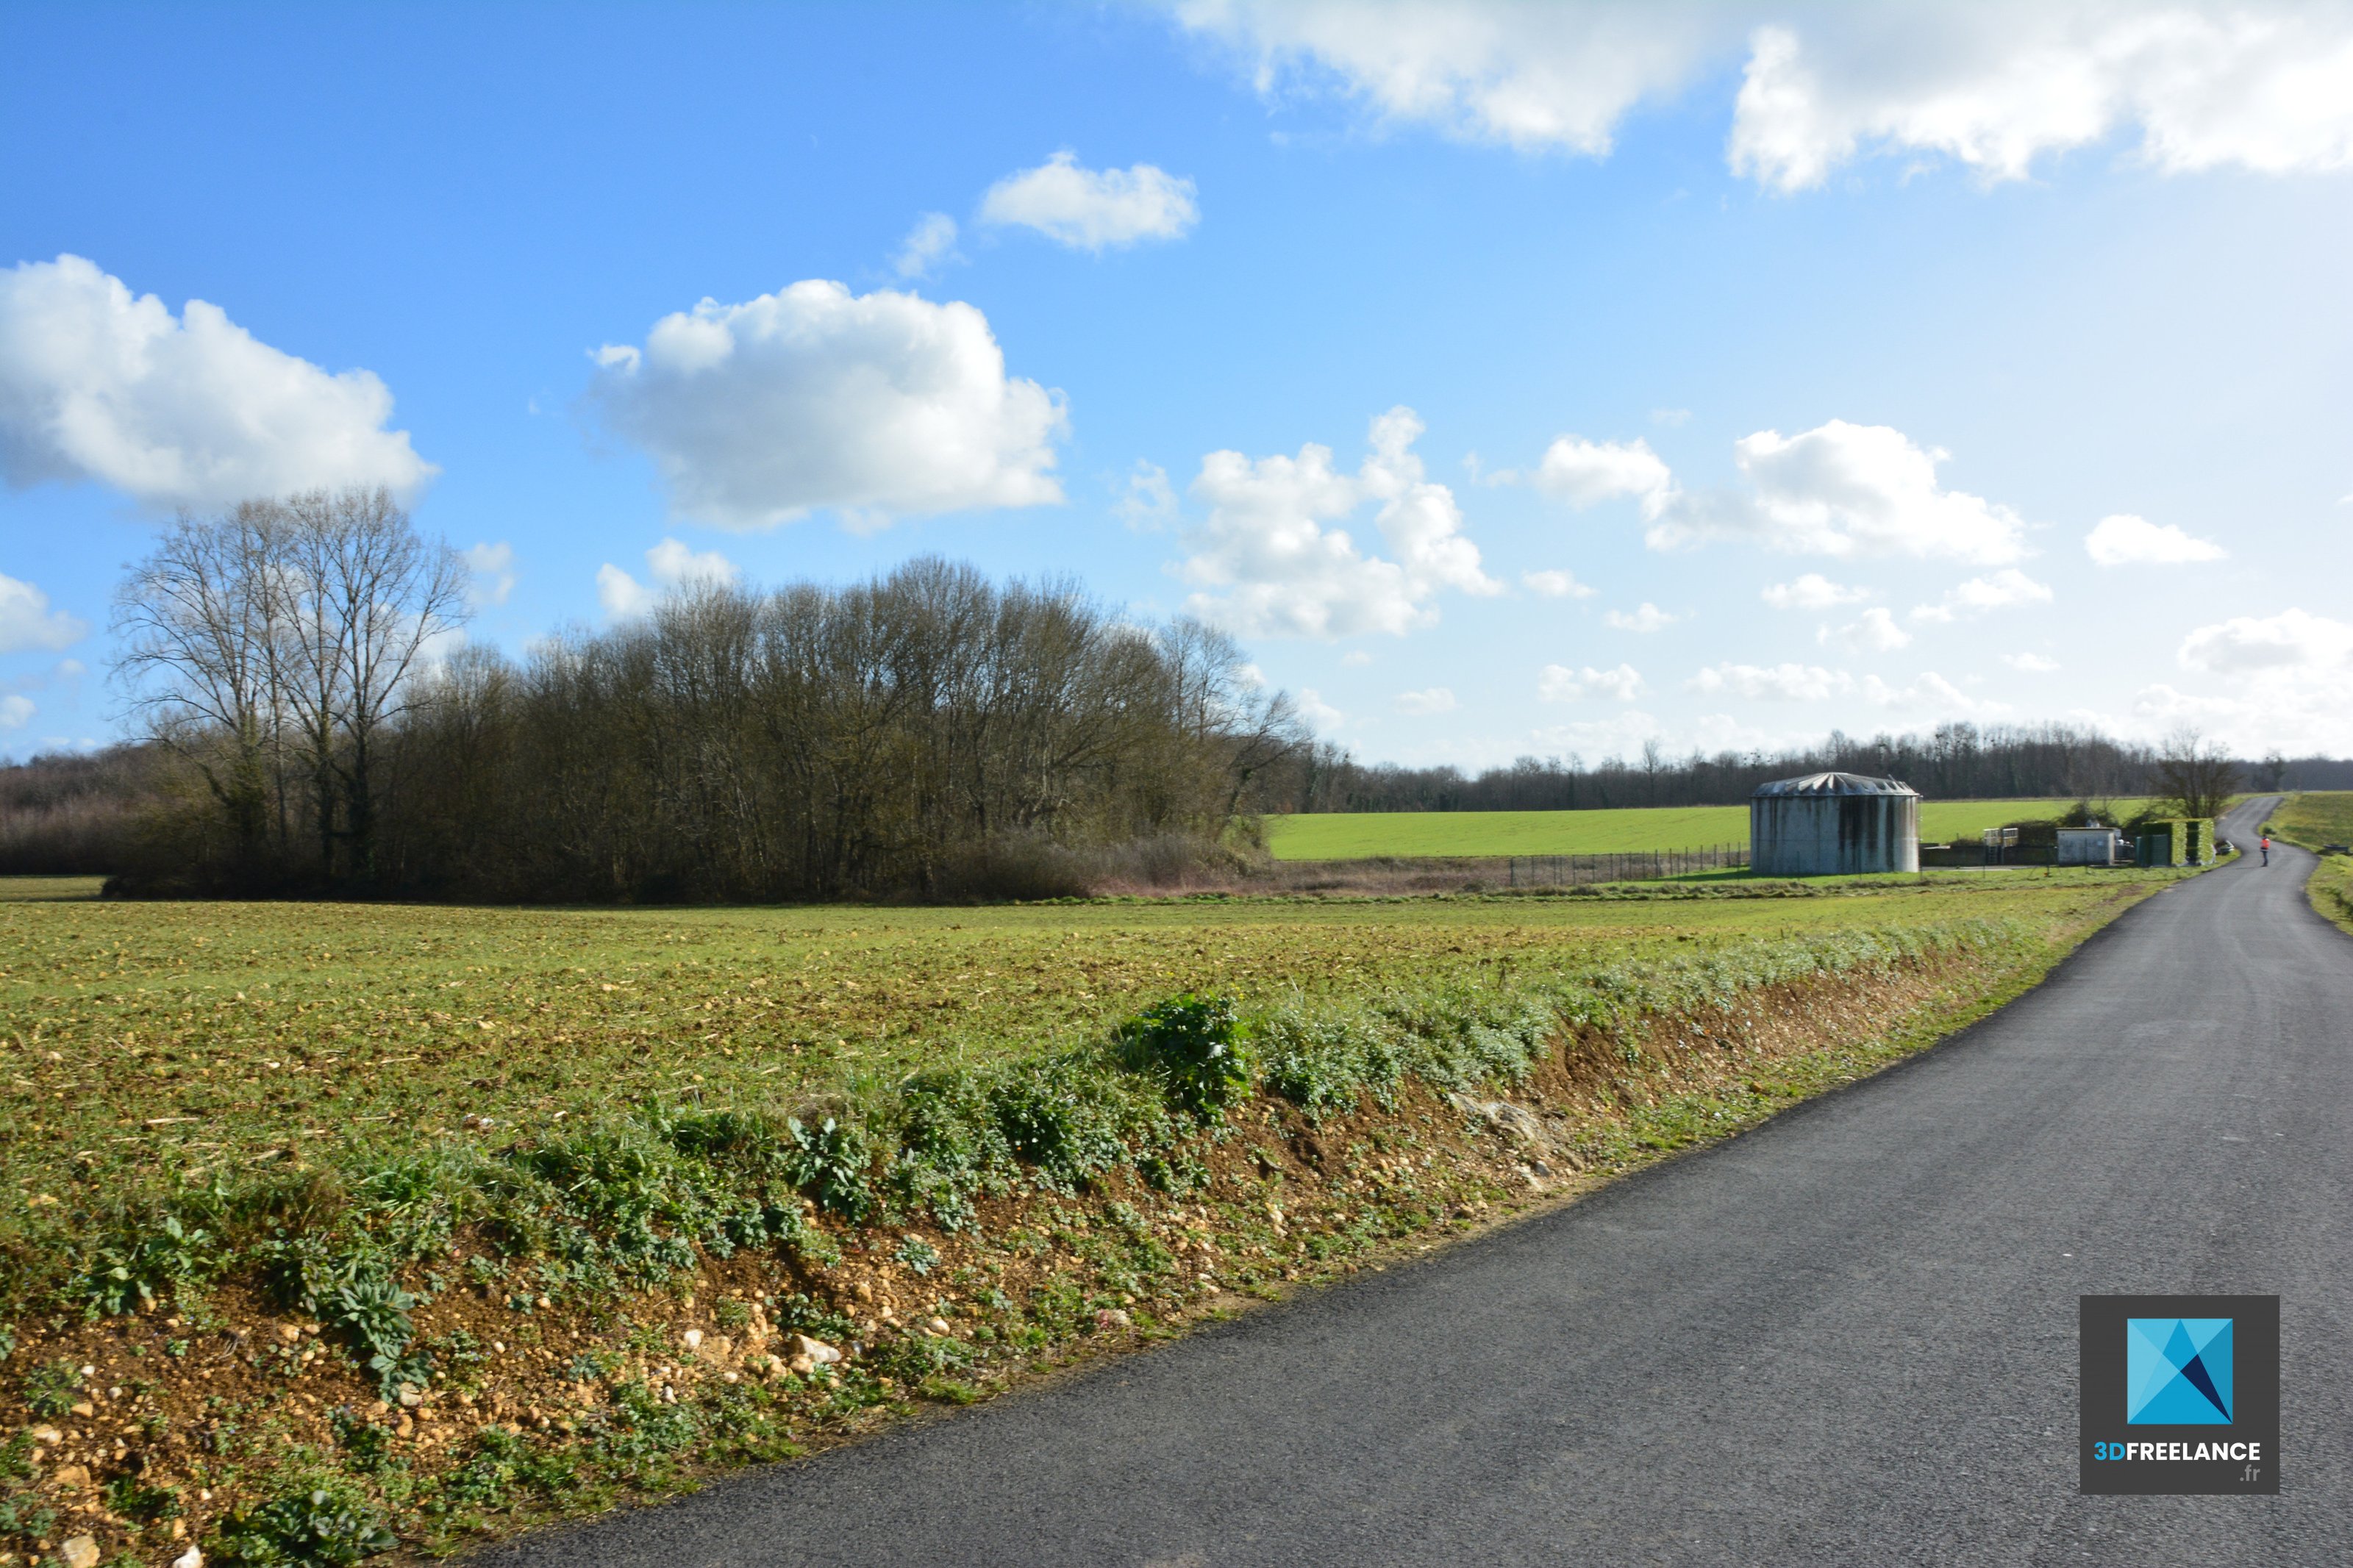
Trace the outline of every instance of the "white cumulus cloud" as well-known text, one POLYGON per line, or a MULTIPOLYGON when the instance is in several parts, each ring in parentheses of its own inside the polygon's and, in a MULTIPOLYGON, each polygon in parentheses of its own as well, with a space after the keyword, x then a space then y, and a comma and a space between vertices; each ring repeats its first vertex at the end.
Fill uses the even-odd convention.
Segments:
POLYGON ((1394 706, 1402 713, 1419 716, 1433 715, 1454 710, 1458 705, 1457 698, 1450 688, 1433 687, 1429 689, 1401 692, 1394 699, 1394 706))
POLYGON ((1522 574, 1521 581, 1531 592, 1544 597, 1590 598, 1599 591, 1578 580, 1572 572, 1565 570, 1543 570, 1522 574))
POLYGON ((646 450, 664 477, 675 512, 733 530, 767 528, 828 507, 863 522, 967 509, 1018 507, 1060 501, 1054 444, 1068 424, 1059 398, 1032 381, 1007 377, 1003 354, 979 309, 885 289, 857 297, 840 283, 813 279, 736 305, 708 300, 657 321, 642 347, 608 345, 598 352, 590 395, 612 430, 646 450))
POLYGON ((2181 645, 2178 657, 2183 668, 2222 675, 2244 675, 2274 670, 2293 670, 2337 675, 2353 670, 2353 625, 2292 607, 2270 617, 2238 616, 2191 631, 2181 645))
POLYGON ((1958 716, 1996 719, 2012 712, 2010 705, 1997 700, 1973 698, 1938 673, 1926 672, 1905 686, 1895 686, 1873 674, 1863 678, 1859 690, 1864 700, 1876 707, 1909 710, 1936 717, 1958 716))
POLYGON ((1641 99, 1672 91, 1711 48, 1729 41, 1715 16, 1692 6, 1485 3, 1476 0, 1181 0, 1173 7, 1185 26, 1224 40, 1245 58, 1262 93, 1336 89, 1388 121, 1431 123, 1460 138, 1601 157, 1610 152, 1618 121, 1641 99))
POLYGON ((1677 616, 1662 610, 1653 604, 1645 601, 1634 612, 1609 611, 1603 616, 1604 624, 1611 628, 1643 634, 1655 633, 1680 619, 1677 616))
POLYGON ((1078 164, 1074 153, 1065 150, 1053 154, 1045 164, 1007 176, 991 186, 982 200, 979 216, 985 225, 1029 227, 1068 247, 1097 251, 1152 239, 1175 239, 1188 232, 1199 219, 1194 183, 1143 163, 1125 169, 1089 170, 1078 164))
POLYGON ((1787 610, 1818 611, 1863 600, 1870 596, 1871 590, 1858 586, 1841 585, 1819 574, 1803 574, 1792 582, 1769 584, 1762 591, 1761 597, 1771 607, 1787 610))
POLYGON ((0 731, 20 728, 33 718, 37 711, 37 705, 30 700, 19 694, 0 695, 0 731))
POLYGON ((2014 568, 2006 569, 1964 581, 1951 588, 1936 604, 1917 605, 1909 613, 1915 621, 1948 624, 1965 616, 1973 616, 1998 610, 2052 601, 2052 589, 2014 568))
POLYGON ((2008 507, 1938 485, 1936 469, 1948 453, 1921 447, 1899 430, 1835 419, 1790 437, 1767 429, 1735 442, 1736 464, 1751 487, 1747 491, 1663 491, 1655 504, 1646 540, 1654 550, 1690 547, 1713 539, 1746 540, 1778 551, 1842 557, 1882 555, 1947 558, 1984 564, 2004 564, 2024 555, 2024 522, 2008 507))
POLYGON ((0 573, 0 654, 33 649, 62 649, 80 640, 90 630, 88 623, 65 612, 52 609, 47 595, 34 584, 0 573))
POLYGON ((1482 570, 1478 548, 1461 532, 1462 516, 1449 487, 1430 481, 1412 447, 1424 426, 1412 410, 1399 406, 1372 421, 1368 454, 1354 475, 1335 469, 1331 448, 1309 443, 1296 455, 1255 459, 1228 449, 1205 456, 1190 492, 1210 509, 1206 522, 1185 536, 1189 553, 1180 569, 1185 579, 1203 589, 1188 599, 1189 612, 1241 635, 1333 638, 1368 632, 1403 633, 1435 623, 1438 613, 1430 601, 1442 589, 1493 595, 1503 587, 1482 570), (1379 503, 1374 521, 1390 556, 1366 555, 1338 523, 1368 503, 1379 503))
POLYGON ((609 563, 600 565, 596 576, 599 602, 609 620, 624 620, 644 615, 655 607, 667 594, 697 585, 726 585, 738 581, 740 569, 718 551, 698 552, 679 540, 667 537, 644 553, 652 584, 642 584, 627 572, 609 563))
POLYGON ((1891 612, 1883 607, 1874 606, 1863 611, 1856 621, 1834 628, 1825 625, 1818 633, 1818 641, 1841 647, 1852 652, 1887 652, 1908 646, 1913 639, 1912 635, 1897 625, 1891 612))
POLYGON ((1802 26, 1767 26, 1755 32, 1727 153, 1732 169, 1785 192, 1819 184, 1834 168, 1870 153, 1949 157, 1987 182, 2026 178, 2037 159, 2099 142, 2124 128, 2137 130, 2139 160, 2168 174, 2232 165, 2274 174, 2353 166, 2353 16, 2343 5, 2295 3, 2120 5, 2109 0, 1953 0, 1894 11, 1856 5, 1819 13, 1802 26))
POLYGON ((408 496, 437 470, 415 453, 406 432, 385 429, 394 400, 379 377, 361 369, 334 374, 259 341, 213 304, 192 299, 177 317, 155 295, 134 296, 126 284, 79 256, 0 270, 0 476, 18 489, 45 481, 96 481, 155 509, 213 507, 322 486, 382 486, 408 496))
POLYGON ((1324 699, 1316 689, 1303 687, 1297 695, 1295 706, 1301 720, 1316 732, 1327 732, 1337 727, 1345 719, 1344 713, 1324 699))
POLYGON ((1630 443, 1595 442, 1566 434, 1551 442, 1532 479, 1539 489, 1581 510, 1618 497, 1632 497, 1652 509, 1672 488, 1672 477, 1667 464, 1641 437, 1630 443))
POLYGON ((1176 519, 1179 506, 1166 471, 1158 465, 1140 459, 1129 475, 1123 492, 1112 510, 1130 529, 1138 531, 1157 531, 1176 519))
POLYGON ((1420 123, 1463 140, 1606 157, 1624 117, 1743 62, 1725 156, 1733 171, 1784 193, 1820 184, 1832 171, 1863 157, 1949 160, 1988 183, 2028 176, 2037 160, 2131 134, 2137 161, 2168 174, 2230 165, 2278 174, 2353 166, 2353 12, 2327 0, 2179 0, 2172 4, 2121 4, 2116 0, 1928 0, 1898 7, 1742 0, 1592 0, 1576 5, 1509 0, 1170 0, 1184 26, 1229 44, 1269 98, 1337 92, 1387 124, 1420 123))
POLYGON ((2084 538, 2086 554, 2103 567, 2138 563, 2176 564, 2218 560, 2227 553, 2212 542, 2194 537, 2174 524, 2157 524, 2132 514, 2117 514, 2102 519, 2084 538))
POLYGON ((1612 669, 1599 669, 1589 666, 1576 669, 1558 664, 1546 664, 1539 673, 1538 691, 1541 700, 1567 701, 1602 695, 1621 701, 1637 700, 1646 687, 1638 670, 1625 662, 1612 669))
POLYGON ((2048 657, 2031 652, 2025 652, 2001 656, 2001 662, 2010 668, 2021 673, 2033 674, 2053 673, 2061 668, 2059 662, 2048 657))
POLYGON ((919 279, 929 276, 944 263, 956 258, 955 245, 959 232, 957 223, 946 215, 934 212, 921 215, 892 260, 892 268, 902 279, 919 279))
POLYGON ((502 605, 508 601, 517 583, 512 546, 505 542, 478 543, 461 553, 472 577, 469 597, 477 607, 502 605))
POLYGON ((1688 689, 1704 693, 1725 692, 1753 700, 1819 701, 1853 690, 1855 682, 1846 672, 1791 662, 1767 667, 1725 661, 1699 670, 1686 684, 1688 689))

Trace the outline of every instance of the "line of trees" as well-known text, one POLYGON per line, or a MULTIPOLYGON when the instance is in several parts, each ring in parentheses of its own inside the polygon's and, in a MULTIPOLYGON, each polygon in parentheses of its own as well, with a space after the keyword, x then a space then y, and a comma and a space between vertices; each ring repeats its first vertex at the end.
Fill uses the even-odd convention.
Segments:
POLYGON ((118 679, 146 733, 125 828, 111 866, 132 889, 259 892, 318 890, 491 899, 750 900, 1082 891, 1117 853, 1154 863, 1219 858, 1231 829, 1272 804, 1306 738, 1285 695, 1259 689, 1233 640, 1190 620, 1142 626, 1091 601, 1071 583, 993 584, 972 568, 927 558, 850 587, 692 588, 624 626, 552 637, 520 663, 459 637, 467 614, 463 566, 380 491, 311 494, 176 521, 121 585, 118 679))
POLYGON ((2321 758, 2232 761, 2192 732, 2155 746, 2117 742, 2090 728, 2063 724, 1985 727, 1956 721, 1926 732, 1860 739, 1834 731, 1819 745, 1771 753, 1724 752, 1675 758, 1651 741, 1632 759, 1614 755, 1590 764, 1579 756, 1526 757, 1472 774, 1454 767, 1360 763, 1340 748, 1322 743, 1302 760, 1292 809, 1308 812, 1547 810, 1740 804, 1763 782, 1829 770, 1901 778, 1931 798, 2063 798, 2094 801, 2148 795, 2178 795, 2187 787, 2203 800, 2240 788, 2353 788, 2353 763, 2321 758))

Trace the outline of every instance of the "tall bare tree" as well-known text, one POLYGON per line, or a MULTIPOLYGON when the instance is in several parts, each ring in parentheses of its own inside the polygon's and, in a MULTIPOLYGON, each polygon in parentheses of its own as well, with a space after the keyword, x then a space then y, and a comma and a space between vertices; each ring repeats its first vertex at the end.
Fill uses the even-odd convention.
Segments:
POLYGON ((2218 745, 2210 742, 2194 727, 2176 730, 2160 747, 2153 768, 2158 793, 2186 817, 2213 818, 2221 815, 2238 784, 2238 764, 2218 745))
POLYGON ((237 856, 251 864, 264 857, 274 798, 283 806, 283 780, 280 773, 288 695, 282 665, 282 605, 274 587, 274 565, 283 536, 274 507, 248 502, 218 516, 178 515, 146 559, 132 565, 114 597, 113 628, 122 643, 114 671, 130 712, 152 736, 191 763, 217 809, 237 856))

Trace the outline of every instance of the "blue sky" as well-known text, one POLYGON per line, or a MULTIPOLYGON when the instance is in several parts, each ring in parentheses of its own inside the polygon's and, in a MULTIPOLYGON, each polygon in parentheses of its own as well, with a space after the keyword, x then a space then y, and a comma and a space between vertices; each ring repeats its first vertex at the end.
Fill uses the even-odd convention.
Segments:
POLYGON ((1168 7, 109 7, 17 4, 0 21, 0 755, 109 738, 108 596, 160 519, 250 491, 360 479, 402 486, 422 527, 479 554, 477 638, 518 652, 556 625, 606 625, 697 572, 846 580, 935 552, 1005 574, 1074 574, 1103 599, 1222 622, 1327 734, 1368 758, 1487 764, 1522 754, 1774 745, 1825 733, 2067 718, 2149 736, 2190 722, 2246 750, 2353 751, 2353 10, 2339 6, 1352 5, 1201 3, 1168 7))

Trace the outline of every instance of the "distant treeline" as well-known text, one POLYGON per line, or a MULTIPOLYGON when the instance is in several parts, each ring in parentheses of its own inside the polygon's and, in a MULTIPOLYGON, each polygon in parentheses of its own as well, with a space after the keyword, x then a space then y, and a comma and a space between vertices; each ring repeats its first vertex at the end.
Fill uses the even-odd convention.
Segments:
POLYGON ((994 584, 971 568, 927 559, 850 587, 696 588, 617 628, 550 637, 520 664, 481 647, 439 656, 463 616, 462 575, 380 495, 306 496, 180 521, 126 580, 118 605, 121 681, 151 738, 94 757, 51 757, 0 772, 0 871, 109 871, 131 892, 330 892, 500 900, 685 900, 1052 895, 1229 856, 1233 831, 1286 797, 1306 739, 1286 698, 1259 688, 1231 639, 1189 620, 1143 626, 1060 583, 994 584))
MULTIPOLYGON (((1773 753, 1725 752, 1676 758, 1651 743, 1633 760, 1614 755, 1589 765, 1578 757, 1526 757, 1472 774, 1451 766, 1418 767, 1360 763, 1337 748, 1320 744, 1303 764, 1293 809, 1307 812, 1560 810, 1740 804, 1760 783, 1828 770, 1899 778, 1931 798, 2058 798, 2093 800, 2171 793, 2168 749, 2118 742, 2092 729, 2059 724, 1985 727, 1956 721, 1927 732, 1858 739, 1835 731, 1819 746, 1773 753)), ((2273 756, 2225 763, 2241 787, 2265 789, 2353 789, 2353 761, 2273 756)))

